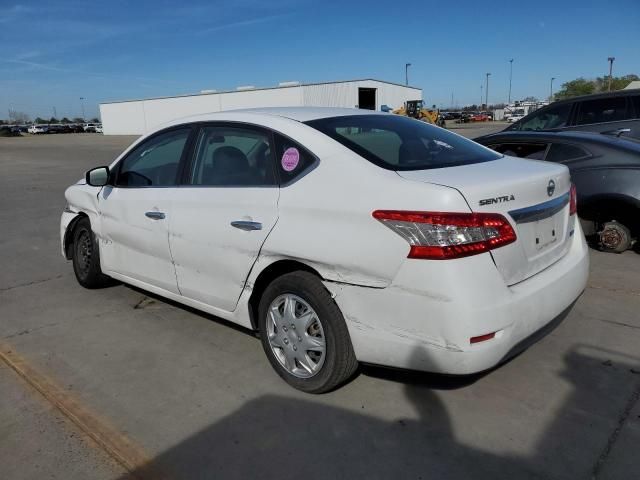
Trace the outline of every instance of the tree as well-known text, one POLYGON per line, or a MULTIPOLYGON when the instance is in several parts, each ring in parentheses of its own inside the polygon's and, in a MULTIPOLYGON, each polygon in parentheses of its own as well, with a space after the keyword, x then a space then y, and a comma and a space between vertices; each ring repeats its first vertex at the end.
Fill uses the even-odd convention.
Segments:
POLYGON ((56 117, 51 117, 48 123, 53 124, 59 123, 58 119, 54 118, 56 117))
POLYGON ((525 97, 522 101, 527 102, 535 102, 537 103, 539 101, 538 98, 537 98, 533 96, 527 96, 529 97, 525 97))
POLYGON ((33 121, 37 124, 44 124, 48 123, 47 120, 44 119, 40 117, 38 117, 33 121))
POLYGON ((100 120, 99 119, 94 117, 94 118, 91 119, 91 123, 100 123, 100 120))
POLYGON ((554 95, 555 99, 563 99, 582 95, 593 94, 596 90, 596 86, 595 82, 586 79, 582 77, 562 84, 562 88, 554 95))
MULTIPOLYGON (((555 99, 563 99, 581 95, 585 95, 593 93, 609 91, 609 76, 603 76, 592 80, 586 79, 582 77, 563 84, 561 90, 554 95, 555 99)), ((633 74, 630 74, 619 77, 611 77, 611 91, 621 90, 628 86, 631 81, 640 80, 640 76, 633 74)))
POLYGON ((79 117, 75 117, 74 119, 73 117, 73 123, 85 123, 85 122, 84 118, 79 117))
POLYGON ((71 119, 70 121, 67 117, 63 117, 60 121, 60 123, 67 124, 71 123, 71 119))

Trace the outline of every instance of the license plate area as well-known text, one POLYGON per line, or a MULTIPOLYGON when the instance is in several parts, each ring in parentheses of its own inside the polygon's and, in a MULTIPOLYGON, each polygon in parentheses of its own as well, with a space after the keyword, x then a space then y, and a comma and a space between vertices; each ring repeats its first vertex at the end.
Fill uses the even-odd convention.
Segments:
POLYGON ((533 240, 535 250, 540 251, 547 249, 557 242, 562 234, 561 228, 560 215, 553 215, 555 216, 535 222, 533 230, 534 236, 533 240))

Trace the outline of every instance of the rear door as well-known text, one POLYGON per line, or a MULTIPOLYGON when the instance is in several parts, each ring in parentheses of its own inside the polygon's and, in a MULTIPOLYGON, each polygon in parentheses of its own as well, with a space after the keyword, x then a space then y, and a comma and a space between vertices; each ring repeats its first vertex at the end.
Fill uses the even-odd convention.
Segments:
POLYGON ((234 310, 249 273, 267 236, 276 222, 279 190, 275 175, 272 134, 265 130, 247 125, 218 123, 202 126, 197 134, 191 164, 183 183, 173 196, 172 213, 170 224, 170 244, 181 294, 186 297, 226 311, 234 310))

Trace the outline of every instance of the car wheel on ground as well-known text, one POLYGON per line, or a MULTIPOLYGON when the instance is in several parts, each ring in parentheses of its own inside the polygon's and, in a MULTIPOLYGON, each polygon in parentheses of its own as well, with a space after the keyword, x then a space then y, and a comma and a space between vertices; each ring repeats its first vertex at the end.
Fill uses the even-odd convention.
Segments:
POLYGON ((603 223, 601 230, 598 233, 599 246, 605 251, 619 253, 623 252, 630 248, 632 241, 630 229, 621 223, 615 221, 603 223))
POLYGON ((73 269, 78 282, 84 287, 90 289, 103 287, 109 284, 110 278, 103 274, 101 270, 98 244, 92 231, 90 222, 88 218, 81 218, 77 223, 73 233, 72 254, 73 269))
POLYGON ((263 348, 272 366, 285 381, 295 388, 310 393, 324 393, 332 390, 348 380, 355 372, 358 365, 345 322, 341 312, 330 294, 315 275, 304 271, 299 271, 283 275, 276 279, 267 287, 262 296, 259 307, 259 326, 263 348))

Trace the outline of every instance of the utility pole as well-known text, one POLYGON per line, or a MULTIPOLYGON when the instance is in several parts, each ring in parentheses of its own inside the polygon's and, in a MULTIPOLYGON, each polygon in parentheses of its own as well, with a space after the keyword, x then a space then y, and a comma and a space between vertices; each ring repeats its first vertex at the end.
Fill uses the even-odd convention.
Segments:
POLYGON ((405 85, 409 86, 408 77, 408 68, 413 64, 409 63, 406 63, 405 66, 405 85))
POLYGON ((608 87, 608 91, 611 91, 612 73, 612 68, 615 57, 608 57, 609 67, 609 76, 608 87))
POLYGON ((483 86, 481 83, 480 88, 481 97, 480 98, 481 100, 479 104, 479 108, 477 109, 481 110, 482 109, 483 101, 483 86))
POLYGON ((555 79, 555 77, 551 77, 550 84, 550 92, 549 101, 552 102, 553 100, 553 83, 555 79))
POLYGON ((492 74, 490 73, 486 73, 486 78, 485 97, 485 102, 487 111, 489 109, 488 100, 489 82, 489 76, 492 74))
POLYGON ((82 116, 83 122, 87 120, 85 118, 84 101, 84 97, 80 97, 82 113, 82 116))
POLYGON ((509 60, 510 66, 509 86, 508 100, 508 104, 511 104, 511 100, 512 82, 512 70, 514 58, 509 60))
POLYGON ((451 97, 451 107, 449 108, 454 109, 454 94, 452 90, 451 97))

